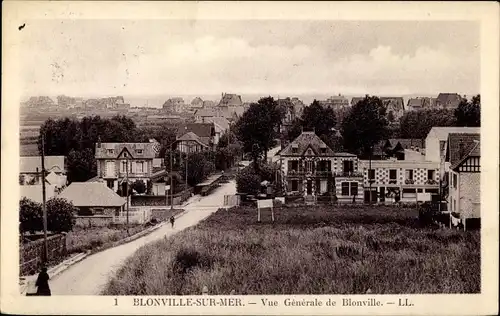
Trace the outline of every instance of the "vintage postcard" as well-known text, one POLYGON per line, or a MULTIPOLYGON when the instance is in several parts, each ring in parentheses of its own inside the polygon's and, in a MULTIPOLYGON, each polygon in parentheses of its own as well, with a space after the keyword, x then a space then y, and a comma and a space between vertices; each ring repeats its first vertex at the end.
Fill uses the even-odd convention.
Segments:
POLYGON ((7 314, 216 315, 490 315, 498 312, 499 5, 493 2, 180 2, 6 1, 2 3, 2 85, 1 312, 7 314))

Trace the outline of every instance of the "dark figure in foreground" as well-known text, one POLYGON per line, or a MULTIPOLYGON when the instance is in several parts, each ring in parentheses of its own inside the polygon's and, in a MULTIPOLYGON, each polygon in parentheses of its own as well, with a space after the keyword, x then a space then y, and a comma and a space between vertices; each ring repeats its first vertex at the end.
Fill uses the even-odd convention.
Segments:
POLYGON ((175 220, 174 216, 172 216, 170 218, 170 222, 173 229, 175 220))
POLYGON ((41 271, 37 278, 35 286, 37 287, 37 290, 36 295, 43 296, 51 296, 51 293, 48 281, 49 280, 49 276, 47 272, 47 268, 46 267, 42 267, 41 271))

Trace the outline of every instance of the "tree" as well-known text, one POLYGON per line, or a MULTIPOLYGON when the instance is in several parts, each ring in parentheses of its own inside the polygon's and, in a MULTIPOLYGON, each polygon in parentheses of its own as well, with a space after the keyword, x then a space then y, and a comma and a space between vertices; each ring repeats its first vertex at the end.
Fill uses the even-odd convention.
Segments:
POLYGON ((454 112, 455 117, 457 126, 479 127, 481 119, 480 110, 480 95, 478 95, 473 97, 471 101, 468 101, 466 98, 462 99, 459 105, 454 112))
POLYGON ((379 98, 374 96, 366 96, 365 98, 352 107, 342 124, 343 145, 346 150, 357 155, 366 156, 369 154, 371 147, 384 138, 387 134, 387 127, 388 123, 385 117, 385 108, 379 98))
POLYGON ((142 194, 146 192, 147 188, 145 182, 141 180, 136 180, 132 185, 133 190, 135 190, 138 194, 142 194))
POLYGON ((46 202, 47 212, 47 230, 58 233, 71 231, 75 223, 74 215, 78 212, 78 208, 77 208, 70 202, 65 199, 59 198, 53 198, 46 202))
POLYGON ((43 218, 42 205, 24 197, 20 201, 20 210, 19 215, 20 229, 22 233, 29 232, 33 234, 37 231, 43 230, 43 218))
POLYGON ((267 98, 262 98, 256 103, 252 103, 249 109, 243 113, 242 117, 238 121, 235 128, 237 137, 242 143, 244 153, 250 153, 256 148, 254 144, 258 145, 259 151, 259 155, 264 154, 264 157, 267 157, 267 152, 271 147, 275 145, 275 140, 278 135, 277 129, 279 126, 281 119, 281 115, 276 101, 271 97, 265 97, 267 98))
POLYGON ((20 174, 19 177, 19 184, 22 185, 24 184, 25 180, 25 176, 22 174, 20 174))
POLYGON ((428 110, 406 112, 400 119, 399 137, 404 138, 410 138, 423 139, 427 137, 427 135, 433 126, 439 126, 444 127, 451 126, 455 126, 456 121, 452 110, 444 109, 426 109, 428 110))
POLYGON ((254 195, 258 194, 260 187, 260 183, 261 183, 259 175, 255 173, 253 168, 248 167, 241 170, 237 173, 236 180, 237 192, 249 194, 254 195))
MULTIPOLYGON (((214 159, 215 157, 213 153, 209 151, 201 152, 193 153, 189 154, 187 161, 188 165, 188 178, 187 178, 189 186, 194 186, 202 181, 209 175, 215 171, 215 166, 214 159)), ((184 180, 186 175, 185 172, 186 170, 185 165, 186 161, 185 156, 182 161, 181 170, 182 176, 184 180)))
POLYGON ((303 129, 303 124, 301 119, 299 118, 297 118, 293 120, 290 126, 286 132, 286 139, 291 142, 292 141, 300 135, 303 129))
POLYGON ((305 130, 314 130, 318 136, 330 134, 332 130, 336 124, 336 119, 334 111, 329 107, 322 107, 316 99, 310 106, 304 108, 303 113, 301 119, 303 125, 302 125, 305 130))
POLYGON ((97 175, 97 169, 95 157, 93 150, 89 148, 79 151, 75 150, 71 150, 67 156, 67 164, 68 172, 67 176, 69 182, 83 182, 97 175))

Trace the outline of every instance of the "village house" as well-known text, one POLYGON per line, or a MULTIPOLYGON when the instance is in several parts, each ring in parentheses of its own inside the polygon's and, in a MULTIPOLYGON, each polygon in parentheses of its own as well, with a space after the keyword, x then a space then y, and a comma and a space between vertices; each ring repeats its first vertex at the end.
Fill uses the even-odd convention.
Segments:
POLYGON ((445 109, 453 109, 457 108, 460 103, 462 98, 456 93, 440 93, 437 98, 436 101, 436 105, 438 108, 445 109))
POLYGON ((186 123, 177 127, 176 140, 174 144, 174 148, 182 152, 198 152, 204 150, 213 150, 218 143, 221 133, 216 134, 215 123, 186 123))
POLYGON ((126 192, 127 180, 127 167, 128 169, 128 183, 132 183, 138 180, 143 181, 146 185, 152 173, 153 161, 159 153, 157 144, 153 142, 148 143, 97 143, 96 146, 95 156, 97 164, 97 178, 105 181, 107 186, 117 193, 120 188, 120 192, 126 192))
MULTIPOLYGON (((404 101, 402 97, 379 97, 386 111, 386 117, 390 122, 397 121, 404 115, 404 101)), ((366 97, 353 97, 351 100, 351 106, 355 105, 364 99, 366 97)))
MULTIPOLYGON (((20 158, 19 185, 32 185, 41 184, 41 156, 26 156, 20 158)), ((44 162, 46 174, 45 174, 47 183, 60 187, 66 186, 66 162, 64 156, 45 156, 45 160, 44 162)))
MULTIPOLYGON (((42 184, 36 184, 34 185, 20 185, 20 195, 21 199, 26 198, 38 203, 42 203, 43 199, 42 184)), ((52 198, 57 196, 59 189, 54 185, 46 184, 45 189, 46 197, 46 201, 52 198)))
POLYGON ((234 121, 244 113, 245 109, 240 95, 223 93, 221 95, 221 99, 218 104, 216 108, 217 114, 216 116, 224 117, 230 121, 234 121))
POLYGON ((277 100, 278 106, 281 112, 284 116, 280 126, 281 132, 287 131, 296 117, 296 114, 294 106, 290 98, 286 98, 284 99, 279 99, 277 100))
POLYGON ((300 117, 302 115, 305 105, 298 97, 293 97, 292 96, 291 101, 294 107, 296 117, 300 117))
POLYGON ((480 133, 450 133, 448 137, 445 160, 450 166, 445 188, 448 193, 448 210, 459 214, 460 220, 463 224, 464 230, 469 226, 475 226, 481 216, 480 211, 480 155, 480 133))
POLYGON ((334 110, 338 110, 348 108, 349 106, 349 100, 345 97, 340 94, 337 96, 332 96, 325 100, 318 101, 322 106, 326 108, 330 108, 334 110))
POLYGON ((411 98, 408 100, 406 109, 409 111, 417 111, 429 109, 432 109, 436 107, 436 98, 424 97, 418 97, 416 98, 411 98))
POLYGON ((375 145, 374 144, 371 159, 374 160, 385 160, 390 158, 394 158, 398 160, 425 160, 424 151, 425 153, 425 143, 423 139, 385 139, 387 140, 382 140, 375 145))
POLYGON ((204 101, 199 97, 195 97, 191 102, 190 111, 194 111, 200 109, 202 109, 204 106, 204 101))
POLYGON ((328 146, 312 131, 303 131, 302 134, 285 147, 279 154, 280 158, 282 180, 286 195, 296 195, 303 196, 306 203, 314 204, 318 196, 332 194, 337 196, 339 202, 350 202, 354 200, 362 198, 363 184, 363 174, 358 172, 358 160, 355 155, 347 153, 336 153, 328 146))
POLYGON ((61 192, 58 198, 66 199, 79 209, 78 215, 97 215, 118 216, 120 211, 122 211, 126 202, 126 198, 121 197, 118 195, 103 182, 74 182, 61 192))
POLYGON ((162 108, 164 112, 171 113, 179 113, 184 112, 185 108, 184 98, 176 97, 175 98, 171 98, 166 101, 163 105, 162 108))
POLYGON ((378 203, 409 202, 417 202, 417 193, 424 193, 439 194, 439 163, 422 160, 397 160, 395 157, 387 160, 366 160, 360 161, 360 169, 363 170, 364 201, 378 203))
POLYGON ((449 167, 449 163, 444 163, 445 149, 446 151, 448 136, 452 133, 480 133, 480 127, 432 127, 425 140, 425 160, 430 161, 439 162, 443 162, 445 167, 449 167))

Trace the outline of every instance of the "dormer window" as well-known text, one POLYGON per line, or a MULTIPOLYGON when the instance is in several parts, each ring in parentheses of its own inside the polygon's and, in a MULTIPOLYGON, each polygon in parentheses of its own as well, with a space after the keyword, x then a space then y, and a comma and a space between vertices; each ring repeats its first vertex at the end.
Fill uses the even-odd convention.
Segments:
POLYGON ((143 149, 136 149, 136 153, 140 155, 144 154, 143 153, 143 149))
POLYGON ((298 146, 296 144, 292 144, 292 153, 298 153, 298 146))
POLYGON ((124 152, 123 155, 126 159, 128 157, 128 153, 126 152, 124 152))
POLYGON ((107 154, 111 154, 110 155, 114 154, 114 149, 107 149, 107 154))

